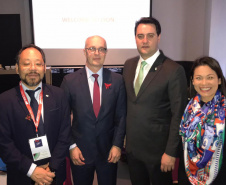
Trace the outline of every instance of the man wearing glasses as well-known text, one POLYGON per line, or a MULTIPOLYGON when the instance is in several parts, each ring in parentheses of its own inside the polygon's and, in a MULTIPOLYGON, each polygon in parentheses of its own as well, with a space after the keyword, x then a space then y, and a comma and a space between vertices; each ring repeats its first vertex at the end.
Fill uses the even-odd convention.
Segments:
POLYGON ((125 134, 126 99, 126 94, 123 80, 121 75, 111 72, 103 67, 107 51, 106 41, 101 36, 92 36, 86 39, 84 52, 86 59, 86 64, 84 68, 79 70, 72 74, 65 76, 61 86, 64 90, 72 111, 73 112, 72 131, 72 139, 70 149, 71 164, 73 179, 75 185, 93 185, 94 172, 96 171, 99 185, 116 185, 117 167, 117 163, 120 158, 125 134))

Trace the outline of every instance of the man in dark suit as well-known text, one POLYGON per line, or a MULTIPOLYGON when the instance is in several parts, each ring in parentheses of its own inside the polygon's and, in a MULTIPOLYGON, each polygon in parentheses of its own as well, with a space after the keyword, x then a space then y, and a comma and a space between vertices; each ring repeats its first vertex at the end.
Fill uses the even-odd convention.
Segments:
POLYGON ((120 157, 125 133, 126 101, 126 95, 124 83, 122 76, 103 68, 103 64, 106 56, 107 50, 106 40, 99 36, 93 36, 86 39, 84 53, 86 57, 86 66, 72 74, 67 75, 64 79, 61 86, 64 89, 73 114, 72 129, 72 142, 70 148, 70 155, 72 162, 71 166, 72 170, 73 180, 75 185, 93 185, 94 172, 96 171, 99 185, 116 185, 117 163, 120 157))
POLYGON ((34 184, 38 185, 49 184, 53 184, 62 185, 65 179, 66 171, 65 160, 70 144, 70 110, 62 89, 42 83, 43 78, 46 70, 45 60, 45 56, 42 50, 38 47, 34 45, 29 45, 22 48, 18 54, 16 66, 16 70, 21 79, 20 85, 5 92, 0 95, 0 155, 7 166, 7 185, 13 185, 17 184, 24 185, 29 185, 34 184))
POLYGON ((179 136, 179 124, 181 120, 182 114, 186 104, 186 77, 183 68, 165 56, 158 48, 158 44, 160 40, 161 28, 159 22, 153 18, 142 18, 135 24, 135 37, 138 51, 141 55, 127 60, 124 67, 123 75, 125 82, 127 94, 127 127, 126 150, 128 154, 128 161, 131 180, 133 185, 157 185, 167 185, 172 184, 172 177, 171 172, 174 166, 180 139, 179 136))

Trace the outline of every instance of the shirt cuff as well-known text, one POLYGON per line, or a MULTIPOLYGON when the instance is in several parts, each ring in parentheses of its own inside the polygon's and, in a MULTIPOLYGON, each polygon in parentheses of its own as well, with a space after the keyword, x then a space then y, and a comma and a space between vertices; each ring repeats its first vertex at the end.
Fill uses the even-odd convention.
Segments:
POLYGON ((28 177, 32 177, 31 176, 37 166, 36 164, 32 163, 30 168, 27 174, 28 177))
POLYGON ((69 148, 69 150, 73 149, 78 146, 76 144, 75 142, 74 144, 72 144, 69 148))

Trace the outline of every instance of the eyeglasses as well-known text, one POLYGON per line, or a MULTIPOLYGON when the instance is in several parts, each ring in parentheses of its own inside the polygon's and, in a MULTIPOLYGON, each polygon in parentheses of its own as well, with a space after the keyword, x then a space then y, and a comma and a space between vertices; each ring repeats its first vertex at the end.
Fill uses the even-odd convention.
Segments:
POLYGON ((91 53, 95 53, 96 51, 97 49, 98 51, 98 52, 102 54, 106 54, 107 50, 107 48, 99 47, 101 48, 91 47, 89 48, 84 48, 86 49, 91 53))

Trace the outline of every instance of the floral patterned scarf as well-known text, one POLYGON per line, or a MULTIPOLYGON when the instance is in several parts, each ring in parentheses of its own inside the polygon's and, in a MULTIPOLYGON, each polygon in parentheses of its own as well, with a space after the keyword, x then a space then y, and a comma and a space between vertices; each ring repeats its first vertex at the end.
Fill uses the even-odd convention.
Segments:
POLYGON ((222 163, 225 131, 225 96, 221 94, 219 89, 212 100, 206 103, 201 107, 200 102, 202 97, 198 94, 192 99, 191 99, 186 108, 181 121, 179 133, 182 137, 182 139, 184 150, 185 167, 186 173, 190 182, 194 185, 199 185, 210 184, 216 177, 218 173, 222 163))

